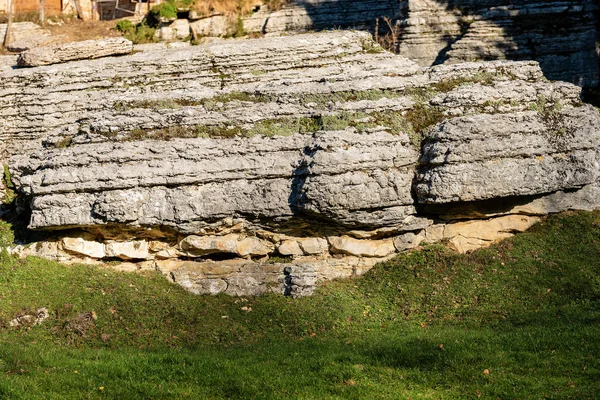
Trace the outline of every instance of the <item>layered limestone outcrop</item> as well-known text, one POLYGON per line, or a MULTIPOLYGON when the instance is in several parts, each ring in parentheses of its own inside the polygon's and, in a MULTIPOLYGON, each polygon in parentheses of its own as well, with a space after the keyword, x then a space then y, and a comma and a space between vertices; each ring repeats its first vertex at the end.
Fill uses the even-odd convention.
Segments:
POLYGON ((18 194, 18 209, 26 209, 29 230, 46 233, 45 240, 10 248, 14 254, 42 256, 68 263, 107 263, 118 259, 122 270, 156 270, 195 293, 257 294, 274 292, 298 296, 310 294, 320 280, 357 276, 400 252, 443 240, 458 251, 470 251, 529 228, 548 212, 598 208, 598 145, 600 137, 600 117, 594 108, 581 102, 577 85, 546 80, 536 62, 509 62, 467 63, 423 68, 405 58, 381 51, 365 32, 331 32, 139 53, 127 56, 2 72, 0 112, 1 153, 18 194))
MULTIPOLYGON (((345 28, 377 30, 382 37, 386 35, 398 37, 387 41, 396 46, 399 53, 415 61, 422 66, 430 66, 435 64, 493 60, 536 60, 549 79, 567 81, 586 87, 596 87, 600 81, 596 46, 598 34, 598 3, 593 0, 558 1, 554 0, 519 0, 515 1, 497 0, 478 1, 472 0, 404 0, 382 1, 318 0, 295 0, 274 11, 265 5, 252 14, 244 17, 243 25, 246 32, 271 35, 283 33, 345 28), (384 22, 385 17, 390 23, 384 22)), ((211 35, 222 35, 225 30, 209 30, 207 22, 201 22, 204 27, 200 34, 211 35)), ((215 22, 223 16, 215 16, 215 22)))
POLYGON ((599 83, 598 56, 596 51, 597 21, 597 3, 592 0, 579 0, 566 2, 537 0, 503 1, 443 0, 406 0, 405 5, 399 49, 401 54, 415 60, 421 65, 425 66, 442 63, 455 63, 468 61, 505 59, 518 60, 537 60, 548 79, 568 81, 582 86, 593 87, 599 83))
POLYGON ((395 20, 402 16, 403 5, 404 1, 397 1, 363 0, 359 1, 337 0, 296 0, 285 3, 279 10, 272 10, 268 5, 264 5, 255 12, 243 18, 244 31, 268 34, 279 34, 287 32, 305 32, 311 30, 338 29, 373 29, 378 18, 386 17, 395 20))
POLYGON ((111 38, 107 39, 82 41, 62 44, 47 45, 26 50, 20 53, 16 64, 21 67, 34 67, 62 63, 85 59, 92 59, 110 56, 124 55, 132 52, 133 48, 132 42, 124 38, 111 38))

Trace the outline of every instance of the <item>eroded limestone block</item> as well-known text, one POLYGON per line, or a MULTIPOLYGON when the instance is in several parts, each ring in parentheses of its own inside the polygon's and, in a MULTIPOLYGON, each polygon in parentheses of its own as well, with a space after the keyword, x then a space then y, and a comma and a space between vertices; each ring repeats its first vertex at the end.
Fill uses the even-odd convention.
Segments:
MULTIPOLYGON (((81 237, 64 237, 61 241, 62 249, 68 252, 80 255, 97 259, 101 259, 106 256, 105 245, 94 240, 87 240, 81 237)), ((133 258, 146 258, 144 257, 130 257, 133 258)), ((110 250, 114 252, 114 247, 110 250)))
POLYGON ((392 239, 374 240, 360 240, 347 236, 342 236, 340 237, 329 237, 328 239, 330 246, 332 252, 364 257, 385 257, 395 252, 396 250, 392 239))
POLYGON ((194 235, 188 236, 180 242, 181 249, 188 254, 194 256, 202 256, 211 254, 222 253, 236 254, 241 257, 252 256, 262 256, 270 254, 274 251, 274 245, 267 241, 254 237, 247 237, 237 234, 230 234, 223 236, 198 236, 194 235))
POLYGON ((291 239, 285 240, 278 246, 278 252, 283 255, 297 256, 308 255, 317 255, 327 253, 329 248, 327 240, 323 238, 295 238, 291 239))
POLYGON ((393 242, 396 249, 398 252, 404 251, 418 247, 425 238, 424 232, 408 232, 398 236, 393 237, 393 242))
POLYGON ((459 252, 464 253, 488 246, 498 241, 512 236, 516 233, 525 231, 534 224, 540 221, 539 217, 523 215, 508 215, 486 220, 476 220, 452 223, 445 225, 441 225, 430 227, 427 231, 427 240, 433 242, 444 239, 448 241, 449 246, 459 252))
POLYGON ((193 33, 196 37, 211 36, 225 36, 231 33, 232 29, 232 24, 230 19, 226 16, 221 15, 217 15, 206 18, 203 18, 190 23, 190 28, 193 33))
POLYGON ((434 203, 464 202, 511 196, 521 196, 543 194, 565 189, 578 188, 596 181, 600 172, 596 153, 600 135, 600 116, 587 105, 560 111, 552 110, 541 112, 532 111, 506 115, 489 115, 485 114, 448 120, 430 132, 423 147, 420 170, 417 176, 416 192, 420 203, 434 203))
POLYGON ((189 38, 190 34, 190 24, 187 19, 178 19, 169 25, 173 30, 176 38, 178 39, 182 39, 189 38))
POLYGON ((149 255, 149 246, 147 241, 142 240, 140 241, 118 242, 110 242, 105 244, 106 257, 113 258, 118 258, 123 260, 142 259, 147 259, 149 255))
POLYGON ((284 240, 277 248, 278 253, 285 256, 300 256, 304 254, 303 250, 301 249, 299 244, 297 240, 284 240))
POLYGON ((91 59, 110 56, 123 55, 131 53, 133 48, 132 42, 124 38, 111 38, 107 39, 91 40, 62 44, 50 45, 42 47, 33 48, 21 53, 17 61, 18 65, 22 67, 35 67, 61 63, 78 60, 91 59))
POLYGON ((589 0, 575 0, 568 3, 549 1, 545 2, 513 1, 509 3, 501 1, 468 1, 450 2, 423 0, 412 0, 401 3, 404 8, 399 48, 401 54, 415 60, 424 67, 445 62, 459 65, 467 61, 506 59, 532 59, 540 62, 547 77, 553 80, 562 80, 593 88, 598 82, 598 66, 595 48, 596 38, 596 18, 594 12, 589 12, 596 6, 589 0))

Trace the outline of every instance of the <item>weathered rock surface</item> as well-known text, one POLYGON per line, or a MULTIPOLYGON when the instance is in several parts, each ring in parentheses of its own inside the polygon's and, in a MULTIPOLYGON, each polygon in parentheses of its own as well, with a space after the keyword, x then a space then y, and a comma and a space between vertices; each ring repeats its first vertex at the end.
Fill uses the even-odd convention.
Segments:
POLYGON ((124 38, 111 38, 107 39, 90 40, 32 48, 21 53, 16 63, 22 67, 35 67, 62 63, 70 61, 89 59, 128 54, 132 52, 133 46, 132 42, 124 38))
POLYGON ((555 115, 549 116, 533 111, 504 115, 481 115, 457 118, 444 122, 427 136, 421 159, 422 170, 418 175, 416 189, 419 200, 425 203, 462 202, 512 196, 524 196, 580 187, 596 182, 598 178, 598 166, 597 151, 600 140, 600 117, 589 105, 560 111, 549 111, 555 115))
POLYGON ((520 0, 508 2, 500 0, 493 1, 455 0, 451 1, 429 0, 408 0, 402 2, 404 15, 400 37, 400 53, 425 66, 446 62, 451 63, 470 61, 505 59, 538 61, 548 78, 567 81, 580 85, 593 87, 599 83, 598 58, 596 51, 596 16, 597 4, 592 0, 580 0, 565 2, 545 0, 538 1, 520 0))
POLYGON ((46 35, 37 35, 13 41, 7 45, 7 49, 12 52, 21 52, 53 42, 53 38, 46 35))
POLYGON ((443 240, 447 241, 449 246, 459 252, 463 253, 475 250, 511 236, 515 233, 525 231, 534 224, 540 221, 539 217, 523 215, 509 215, 487 220, 475 220, 452 223, 444 225, 435 225, 428 228, 425 233, 425 239, 429 242, 435 242, 443 240))
POLYGON ((329 237, 328 239, 333 253, 338 253, 356 256, 375 257, 384 257, 396 252, 392 239, 374 240, 361 240, 352 238, 348 236, 342 236, 340 237, 329 237))
POLYGON ((411 230, 428 225, 414 216, 416 212, 410 192, 413 173, 410 166, 416 162, 417 153, 408 147, 408 139, 382 132, 362 135, 348 132, 331 132, 310 137, 299 135, 285 137, 238 139, 179 139, 163 142, 92 143, 34 154, 12 164, 20 171, 38 171, 31 175, 15 174, 14 179, 24 192, 33 197, 30 229, 103 224, 123 224, 133 226, 166 226, 183 233, 194 233, 209 221, 237 215, 253 219, 291 217, 304 210, 312 214, 324 214, 326 218, 335 218, 341 225, 374 227, 406 224, 411 230), (306 148, 319 150, 305 154, 306 148), (371 213, 363 210, 376 209, 371 213))
POLYGON ((219 262, 164 261, 157 263, 157 268, 167 273, 173 281, 194 293, 201 294, 213 294, 224 293, 232 295, 258 295, 268 293, 281 293, 295 297, 310 295, 314 291, 319 280, 346 278, 362 275, 378 262, 385 261, 387 258, 373 258, 345 257, 320 260, 308 260, 296 259, 289 264, 275 263, 258 263, 240 260, 219 262))
POLYGON ((363 32, 332 32, 167 50, 0 73, 5 84, 0 90, 0 150, 21 198, 30 210, 29 229, 54 232, 51 240, 10 248, 14 254, 42 256, 63 262, 99 263, 116 259, 124 261, 119 268, 126 271, 157 270, 195 293, 257 294, 275 292, 298 296, 312 293, 318 281, 360 275, 380 261, 426 242, 446 241, 459 252, 471 251, 524 230, 548 213, 571 209, 600 208, 598 152, 600 117, 595 109, 580 102, 578 86, 545 80, 536 62, 463 63, 422 69, 403 57, 380 52, 363 32))
POLYGON ((280 10, 274 11, 270 10, 268 6, 264 6, 251 15, 245 17, 243 23, 245 31, 267 34, 279 34, 287 32, 304 32, 314 30, 349 28, 356 29, 372 29, 375 25, 377 19, 383 16, 393 19, 397 19, 401 15, 402 1, 384 1, 372 0, 350 1, 328 0, 296 0, 284 5, 280 10))
POLYGON ((199 19, 189 24, 189 27, 194 37, 199 38, 205 36, 225 36, 231 33, 232 29, 231 19, 229 17, 222 15, 217 15, 206 18, 199 19))
MULTIPOLYGON (((375 31, 405 56, 425 66, 447 63, 496 60, 536 60, 550 79, 567 81, 586 87, 595 87, 600 81, 597 47, 599 5, 593 0, 558 1, 554 0, 519 0, 515 1, 497 0, 480 1, 470 0, 396 0, 387 2, 376 0, 349 1, 329 0, 291 0, 275 11, 265 5, 243 18, 243 31, 253 34, 274 35, 345 28, 375 31)), ((195 37, 231 35, 236 29, 234 19, 223 15, 211 15, 191 24, 195 37)), ((158 30, 164 40, 176 40, 174 27, 168 26, 158 30)), ((190 12, 190 21, 201 17, 190 12)))
POLYGON ((267 241, 254 237, 246 237, 236 234, 230 234, 223 236, 197 236, 191 235, 182 240, 180 246, 186 255, 197 257, 217 253, 234 254, 241 257, 254 256, 264 256, 273 253, 274 249, 274 245, 267 241))
MULTIPOLYGON (((11 37, 11 42, 9 45, 13 43, 30 40, 33 38, 42 38, 46 40, 51 38, 51 34, 49 30, 44 29, 40 26, 32 22, 14 22, 12 26, 11 37)), ((0 38, 4 39, 6 32, 7 24, 0 24, 0 38)))

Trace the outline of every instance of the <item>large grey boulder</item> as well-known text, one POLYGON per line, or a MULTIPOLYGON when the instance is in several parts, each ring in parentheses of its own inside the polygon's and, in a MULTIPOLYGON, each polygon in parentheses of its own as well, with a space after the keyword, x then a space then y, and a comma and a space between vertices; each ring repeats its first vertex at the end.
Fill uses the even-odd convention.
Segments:
POLYGON ((311 219, 318 222, 314 231, 326 235, 343 235, 347 229, 374 230, 389 226, 397 232, 422 230, 432 222, 417 212, 417 204, 483 200, 496 197, 538 195, 580 187, 597 181, 596 153, 599 115, 592 109, 581 105, 577 86, 544 80, 536 62, 467 63, 421 70, 407 59, 379 51, 365 32, 337 32, 218 44, 99 60, 96 64, 86 61, 8 74, 3 101, 5 153, 15 153, 20 139, 39 149, 11 159, 10 166, 17 188, 30 199, 32 229, 62 229, 68 227, 120 226, 132 228, 159 227, 191 235, 231 217, 255 228, 267 226, 300 236, 311 219), (435 124, 421 151, 418 130, 435 124), (43 80, 41 87, 29 88, 27 83, 43 80), (26 92, 17 96, 15 90, 26 85, 26 92), (17 100, 23 113, 15 115, 17 100))
POLYGON ((299 213, 320 214, 343 225, 372 227, 408 224, 411 230, 426 226, 426 221, 418 221, 411 194, 412 167, 417 159, 417 152, 411 148, 407 136, 399 137, 383 132, 360 134, 341 132, 317 133, 314 137, 299 135, 285 137, 238 139, 176 139, 169 141, 115 142, 93 143, 34 153, 13 159, 14 182, 28 195, 33 197, 30 229, 103 224, 122 224, 132 226, 166 226, 184 233, 195 233, 209 221, 236 215, 251 219, 292 217, 299 213))
POLYGON ((491 115, 485 114, 448 120, 432 130, 426 138, 420 162, 421 168, 417 178, 416 192, 420 201, 426 203, 464 202, 512 196, 523 196, 554 192, 560 190, 576 188, 596 182, 598 178, 598 166, 597 151, 600 140, 600 117, 590 105, 558 111, 548 111, 549 115, 533 111, 504 115, 491 115))

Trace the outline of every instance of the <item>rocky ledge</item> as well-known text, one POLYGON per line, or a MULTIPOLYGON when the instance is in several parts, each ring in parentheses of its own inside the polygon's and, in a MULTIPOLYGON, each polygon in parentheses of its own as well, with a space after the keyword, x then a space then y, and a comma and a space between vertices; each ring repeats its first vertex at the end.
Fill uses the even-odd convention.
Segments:
POLYGON ((0 89, 0 119, 1 153, 19 195, 16 208, 28 216, 29 230, 47 232, 45 240, 10 248, 19 255, 37 255, 69 263, 107 263, 125 270, 157 270, 195 293, 257 294, 275 292, 297 296, 311 294, 319 280, 356 276, 399 252, 441 241, 464 253, 527 229, 545 214, 571 209, 598 209, 598 152, 600 117, 594 108, 581 102, 578 87, 567 83, 546 81, 536 62, 507 62, 471 63, 423 68, 406 59, 380 50, 364 32, 335 32, 228 43, 10 71, 0 74, 5 85, 0 89))

